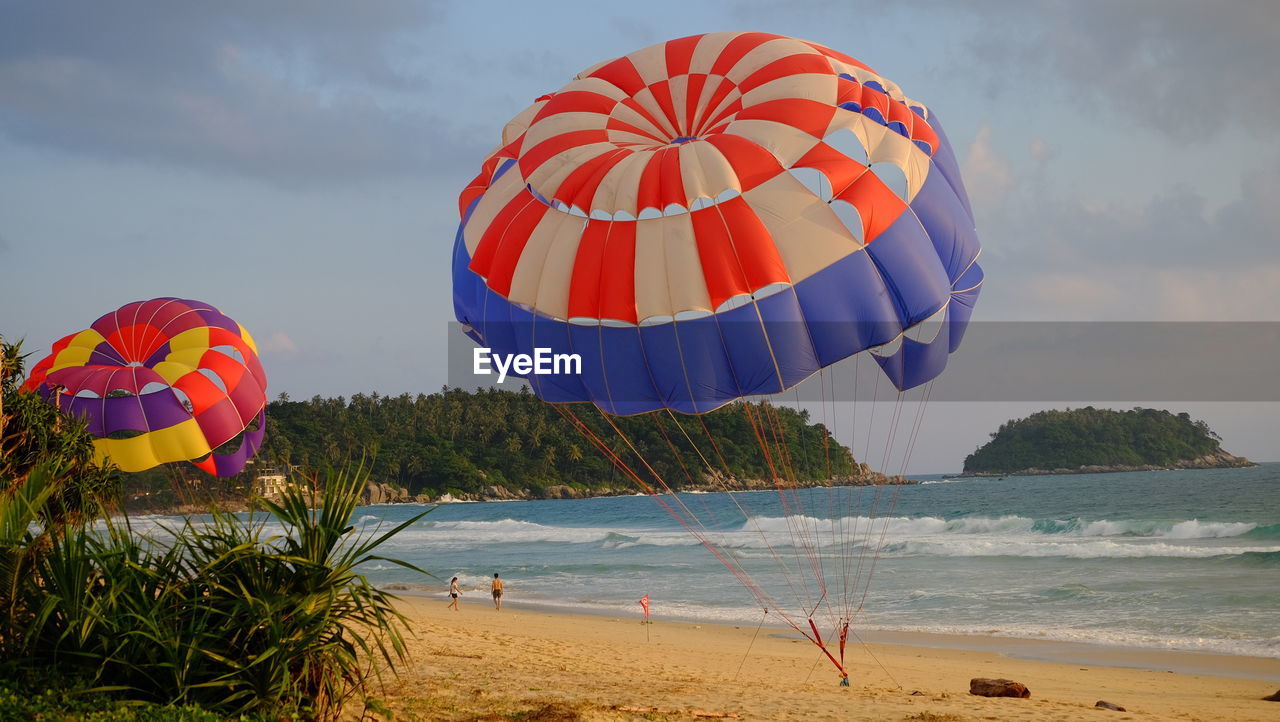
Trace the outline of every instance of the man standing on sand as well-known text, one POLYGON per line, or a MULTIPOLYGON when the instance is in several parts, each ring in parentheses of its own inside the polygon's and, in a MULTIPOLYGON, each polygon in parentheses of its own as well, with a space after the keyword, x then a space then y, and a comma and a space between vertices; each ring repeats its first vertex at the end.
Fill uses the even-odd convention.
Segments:
POLYGON ((491 589, 492 589, 492 595, 496 609, 500 611, 502 607, 503 586, 503 582, 499 577, 499 573, 494 573, 491 589))

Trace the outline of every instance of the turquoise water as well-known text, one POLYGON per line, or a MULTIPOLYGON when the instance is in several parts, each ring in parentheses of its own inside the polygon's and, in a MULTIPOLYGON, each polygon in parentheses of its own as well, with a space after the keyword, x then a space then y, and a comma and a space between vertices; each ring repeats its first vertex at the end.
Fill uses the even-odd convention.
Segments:
MULTIPOLYGON (((439 506, 390 543, 386 554, 413 562, 440 577, 425 578, 380 562, 365 569, 374 582, 443 598, 451 575, 461 577, 465 603, 487 603, 488 578, 500 571, 513 602, 591 613, 639 616, 638 598, 648 593, 656 618, 785 626, 784 615, 806 628, 810 613, 825 637, 850 613, 857 628, 1010 636, 1280 657, 1280 463, 1251 468, 1093 475, 959 479, 924 477, 917 487, 807 490, 784 500, 775 492, 681 495, 720 555, 769 598, 766 605, 690 532, 648 496, 439 506)), ((356 521, 369 529, 407 519, 424 507, 398 505, 359 508, 356 521)))

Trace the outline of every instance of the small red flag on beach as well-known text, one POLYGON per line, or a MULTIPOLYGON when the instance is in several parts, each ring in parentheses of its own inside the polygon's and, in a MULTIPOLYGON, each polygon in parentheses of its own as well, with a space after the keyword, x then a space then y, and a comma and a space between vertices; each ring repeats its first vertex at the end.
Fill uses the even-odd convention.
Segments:
POLYGON ((647 594, 641 599, 637 601, 642 607, 644 611, 644 615, 647 620, 650 614, 649 609, 649 597, 647 594))

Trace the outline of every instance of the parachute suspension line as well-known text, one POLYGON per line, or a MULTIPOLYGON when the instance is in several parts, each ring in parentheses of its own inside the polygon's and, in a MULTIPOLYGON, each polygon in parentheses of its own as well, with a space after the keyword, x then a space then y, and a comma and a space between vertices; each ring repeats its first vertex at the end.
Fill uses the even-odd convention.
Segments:
MULTIPOLYGON (((814 662, 805 678, 804 683, 808 682, 817 666, 821 661, 823 656, 820 652, 816 657, 814 662)), ((818 649, 821 649, 820 645, 818 649)))
MULTIPOLYGON (((776 607, 772 599, 731 556, 727 556, 706 534, 707 530, 683 502, 639 453, 631 442, 609 415, 597 408, 601 416, 609 425, 671 498, 685 513, 679 511, 632 469, 601 439, 569 409, 564 410, 578 429, 585 432, 596 444, 610 458, 678 522, 720 561, 762 605, 776 607)), ((799 628, 792 622, 793 627, 799 628)))
POLYGON ((880 374, 874 374, 876 380, 873 388, 873 392, 869 417, 867 424, 866 440, 863 458, 864 462, 869 463, 870 455, 871 434, 874 424, 878 401, 878 391, 880 378, 880 374))
MULTIPOLYGON (((774 431, 791 471, 794 505, 798 513, 797 522, 801 532, 803 545, 821 592, 822 598, 826 598, 828 592, 825 580, 820 553, 821 536, 819 526, 819 521, 806 513, 805 502, 799 483, 800 475, 797 469, 787 440, 785 427, 778 409, 769 403, 766 407, 770 412, 774 423, 774 431)), ((797 440, 805 451, 805 462, 809 462, 808 447, 804 443, 803 433, 805 424, 801 423, 798 432, 797 440)), ((797 412, 799 412, 799 397, 797 388, 796 395, 797 412)))
MULTIPOLYGON (((655 413, 651 415, 661 435, 677 461, 690 485, 694 484, 693 474, 685 463, 677 446, 671 438, 662 422, 659 414, 655 413)), ((717 530, 718 545, 726 550, 726 555, 734 558, 734 563, 746 574, 747 572, 729 550, 730 546, 727 541, 724 530, 720 530, 720 526, 714 511, 705 498, 699 495, 698 500, 703 510, 709 519, 713 528, 717 530)), ((706 464, 706 458, 687 435, 670 410, 666 409, 667 414, 682 432, 686 440, 698 456, 706 464)), ((726 491, 742 512, 742 508, 722 480, 718 485, 726 491)), ((710 474, 711 478, 715 480, 715 474, 710 474)), ((705 531, 705 526, 701 524, 705 531)))
MULTIPOLYGON (((883 485, 876 485, 868 515, 865 536, 862 540, 863 547, 860 556, 858 571, 855 581, 861 588, 861 593, 855 592, 859 600, 854 612, 862 611, 868 593, 872 574, 880 553, 880 543, 872 543, 876 535, 876 520, 883 492, 883 485), (870 563, 866 567, 866 577, 863 576, 864 563, 868 550, 871 554, 870 563)), ((901 413, 904 395, 903 391, 898 391, 896 397, 886 438, 880 469, 888 469, 889 452, 901 421, 901 413)), ((885 516, 878 537, 882 543, 891 519, 885 516)))
MULTIPOLYGON (((830 548, 835 548, 837 541, 835 534, 837 523, 834 513, 834 496, 836 488, 833 483, 828 439, 829 435, 826 387, 826 376, 822 368, 817 373, 822 402, 821 408, 823 423, 820 431, 823 447, 823 456, 817 466, 818 473, 826 475, 816 480, 818 484, 805 490, 805 494, 811 497, 810 504, 818 512, 812 515, 804 514, 804 503, 797 503, 802 513, 799 519, 801 527, 805 534, 816 576, 819 581, 822 597, 816 609, 824 609, 828 622, 834 630, 838 629, 836 605, 830 601, 832 591, 828 584, 829 574, 828 561, 823 552, 824 545, 830 542, 830 548), (825 501, 826 516, 821 516, 823 502, 825 501)), ((801 421, 798 427, 798 441, 804 454, 803 463, 807 474, 815 466, 806 437, 809 425, 804 420, 798 385, 793 390, 795 398, 795 410, 801 421)), ((778 416, 780 428, 785 431, 778 416)))
MULTIPOLYGON (((832 408, 832 414, 829 421, 828 416, 828 399, 826 386, 827 380, 823 369, 819 369, 819 377, 822 397, 823 429, 822 437, 826 475, 826 480, 829 484, 832 480, 832 469, 830 453, 830 439, 838 433, 837 426, 838 419, 834 413, 834 406, 832 408)), ((834 378, 832 378, 832 404, 834 405, 834 378)), ((797 402, 799 401, 797 391, 797 402)))
POLYGON ((893 447, 901 421, 902 410, 904 399, 904 392, 899 391, 896 397, 889 427, 882 456, 880 468, 885 471, 889 470, 890 453, 893 447))
POLYGON ((732 474, 720 453, 701 415, 698 416, 717 455, 720 459, 723 470, 723 476, 717 471, 669 408, 665 409, 668 416, 703 463, 708 472, 708 476, 713 479, 733 503, 746 523, 751 523, 762 536, 771 552, 774 550, 762 531, 758 526, 758 522, 743 506, 738 496, 726 481, 732 474))
MULTIPOLYGON (((870 582, 882 552, 889 525, 891 524, 896 505, 901 493, 902 485, 896 485, 891 495, 884 523, 875 547, 867 577, 858 606, 856 611, 862 611, 869 590, 870 582)), ((909 456, 914 447, 923 421, 923 417, 932 385, 931 380, 923 389, 906 447, 899 475, 905 474, 906 467, 909 460, 909 456)), ((898 400, 901 402, 901 393, 898 400)))
POLYGON ((753 646, 755 641, 768 613, 768 608, 764 608, 760 622, 754 632, 741 662, 734 676, 734 680, 738 679, 753 646))
MULTIPOLYGON (((789 500, 784 483, 784 477, 779 474, 774 459, 776 452, 771 450, 767 436, 761 428, 762 421, 758 420, 753 409, 754 404, 744 404, 745 411, 772 477, 781 504, 784 520, 791 538, 792 548, 796 550, 797 564, 801 563, 799 557, 805 550, 801 532, 796 527, 796 518, 794 511, 794 499, 789 500)), ((799 580, 804 592, 803 596, 806 609, 816 608, 815 596, 810 589, 807 577, 801 574, 799 580)), ((762 401, 760 413, 764 415, 767 404, 762 401)))
MULTIPOLYGON (((664 505, 683 525, 727 567, 732 571, 739 580, 761 603, 766 613, 771 609, 775 610, 783 621, 794 630, 812 642, 829 657, 821 639, 799 624, 758 585, 730 554, 722 554, 710 540, 699 536, 670 506, 664 505)), ((809 596, 803 575, 798 575, 805 590, 803 594, 796 584, 795 572, 769 540, 768 535, 759 527, 757 518, 749 513, 742 505, 740 499, 725 485, 726 491, 738 509, 760 535, 774 560, 783 572, 783 579, 797 598, 809 596)), ((776 483, 781 492, 781 480, 772 464, 772 454, 764 441, 764 435, 760 428, 751 404, 744 404, 744 408, 776 483)), ((732 474, 704 418, 698 414, 699 423, 728 479, 732 474)), ((669 415, 709 469, 713 469, 707 458, 693 441, 677 418, 668 410, 669 415)), ((602 413, 603 417, 613 425, 611 419, 602 413)))
MULTIPOLYGON (((662 423, 660 415, 655 413, 647 415, 652 418, 661 435, 685 476, 690 487, 694 486, 694 479, 684 461, 681 453, 671 439, 662 423)), ((713 527, 718 525, 714 512, 703 498, 699 497, 702 508, 709 518, 713 527)))
MULTIPOLYGON (((896 485, 890 499, 885 522, 882 528, 880 537, 877 543, 868 574, 867 582, 858 606, 858 611, 862 611, 869 588, 871 578, 882 552, 889 525, 893 517, 897 502, 901 493, 902 485, 896 485)), ((907 444, 901 466, 900 476, 904 474, 923 422, 924 414, 931 391, 933 381, 929 381, 924 388, 907 444)))
POLYGON ((644 492, 651 495, 655 494, 653 488, 646 482, 610 448, 608 444, 602 439, 582 421, 578 417, 574 412, 563 405, 552 403, 552 407, 587 439, 617 468, 627 476, 644 492))
MULTIPOLYGON (((855 355, 851 364, 853 378, 850 386, 852 393, 850 412, 851 416, 848 433, 850 441, 848 448, 849 452, 850 474, 849 485, 832 488, 831 496, 834 508, 830 515, 835 521, 833 525, 833 545, 838 551, 837 562, 839 566, 841 586, 840 602, 843 616, 840 624, 847 624, 851 598, 850 581, 852 547, 851 528, 856 522, 853 511, 858 493, 856 485, 860 475, 859 460, 853 455, 856 448, 858 363, 859 355, 855 355)), ((833 413, 833 436, 837 439, 835 426, 839 419, 839 409, 836 388, 836 375, 833 370, 832 377, 831 401, 833 413)))
POLYGON ((881 669, 890 679, 899 690, 903 689, 902 685, 897 680, 874 652, 869 644, 861 637, 857 634, 856 630, 850 628, 848 632, 852 633, 857 641, 871 657, 881 669))
MULTIPOLYGON (((883 489, 877 484, 870 493, 850 494, 848 515, 852 520, 849 536, 849 553, 845 555, 847 589, 845 603, 846 616, 850 618, 854 608, 853 600, 858 597, 876 510, 883 489), (852 551, 855 546, 858 550, 856 568, 853 566, 852 551), (864 512, 861 502, 864 495, 869 498, 864 512)), ((874 472, 870 460, 872 439, 879 402, 878 396, 881 376, 873 367, 874 382, 866 426, 862 462, 869 472, 874 472)), ((855 356, 855 391, 858 383, 857 373, 862 353, 855 356)), ((858 442, 855 435, 852 442, 858 442)))
MULTIPOLYGON (((739 495, 728 486, 727 481, 733 475, 703 416, 697 415, 700 425, 718 460, 726 481, 722 483, 722 487, 743 517, 745 523, 750 525, 757 532, 774 561, 782 571, 786 582, 795 596, 800 597, 802 593, 797 589, 793 576, 794 572, 786 560, 774 546, 769 537, 759 525, 758 517, 750 513, 743 505, 739 495)), ((673 413, 668 409, 668 414, 690 443, 698 452, 708 470, 714 472, 713 467, 673 413)), ((791 624, 795 626, 780 609, 779 614, 791 624)))
POLYGON ((796 527, 799 533, 800 548, 804 553, 819 588, 820 598, 813 604, 809 614, 821 604, 827 593, 817 546, 816 525, 807 514, 799 482, 800 476, 796 468, 786 435, 785 426, 777 408, 766 401, 762 405, 762 413, 770 423, 769 427, 779 457, 784 465, 784 473, 791 488, 792 506, 795 511, 796 527))
MULTIPOLYGON (((853 374, 851 408, 851 419, 849 436, 850 440, 850 448, 851 455, 856 448, 857 430, 858 394, 858 388, 860 361, 862 354, 855 354, 853 358, 853 374)), ((853 463, 857 464, 859 461, 855 458, 853 463)))
MULTIPOLYGON (((797 536, 797 543, 793 546, 805 557, 818 589, 819 598, 810 600, 804 611, 812 628, 813 616, 821 609, 825 608, 831 623, 836 624, 830 603, 826 603, 829 595, 820 549, 821 535, 820 520, 809 516, 805 511, 804 495, 818 492, 810 490, 802 490, 799 483, 800 475, 791 452, 784 424, 779 409, 765 400, 761 405, 761 413, 769 422, 769 429, 778 450, 777 454, 788 470, 788 480, 791 487, 792 507, 795 512, 794 519, 793 536, 797 536)), ((804 425, 801 424, 797 439, 805 449, 805 461, 808 462, 808 450, 803 438, 804 425)), ((796 412, 800 412, 799 396, 796 390, 796 412)), ((825 645, 818 643, 826 651, 825 645)))
POLYGON ((921 400, 918 409, 915 421, 904 455, 900 471, 900 475, 905 475, 910 459, 913 454, 915 445, 918 439, 919 433, 922 427, 925 414, 931 394, 933 382, 932 380, 925 385, 921 400))
MULTIPOLYGON (((681 497, 672 490, 661 475, 656 472, 612 418, 597 407, 599 414, 622 440, 650 474, 661 486, 665 494, 671 498, 683 513, 683 516, 660 496, 654 495, 656 499, 671 513, 705 546, 709 549, 730 569, 745 573, 737 563, 730 564, 717 546, 708 537, 708 531, 700 519, 690 510, 681 497)), ((749 588, 757 585, 749 582, 749 588)))
MULTIPOLYGON (((882 485, 875 484, 872 493, 863 495, 871 496, 865 514, 865 530, 859 529, 863 526, 863 516, 860 505, 855 505, 852 512, 854 521, 852 535, 852 544, 858 547, 856 570, 851 576, 845 575, 850 583, 849 595, 846 601, 846 616, 850 618, 855 610, 854 599, 858 598, 865 566, 875 513, 882 490, 882 485)), ((878 394, 880 374, 874 374, 876 379, 874 386, 867 428, 864 461, 871 473, 869 460, 871 436, 878 403, 878 394)), ((846 559, 851 565, 853 560, 846 559)))
MULTIPOLYGON (((742 516, 746 524, 750 524, 760 536, 774 560, 787 572, 785 562, 776 550, 769 538, 759 526, 758 518, 753 515, 744 507, 738 494, 728 485, 727 480, 732 477, 732 473, 720 452, 709 429, 702 416, 697 417, 721 465, 723 476, 719 481, 720 486, 742 516)), ((667 414, 705 465, 711 477, 716 478, 720 475, 670 409, 666 409, 667 414)))
MULTIPOLYGON (((843 535, 844 521, 838 502, 839 497, 848 488, 837 484, 832 471, 830 440, 838 437, 838 416, 835 405, 835 375, 830 373, 830 380, 832 385, 830 397, 827 392, 828 375, 823 368, 819 372, 822 401, 823 427, 822 438, 826 476, 824 486, 827 503, 827 522, 830 535, 829 549, 843 551, 843 535), (830 399, 830 415, 828 415, 828 403, 830 399)), ((832 560, 833 571, 842 571, 843 556, 839 555, 832 560)), ((828 604, 828 610, 833 626, 837 626, 835 604, 828 604)), ((842 574, 836 577, 840 581, 843 593, 844 577, 842 574)), ((844 597, 842 593, 839 600, 843 606, 844 597)), ((844 662, 842 650, 841 662, 844 662)))
MULTIPOLYGON (((782 507, 782 520, 787 526, 787 533, 791 539, 791 548, 796 550, 796 566, 800 565, 800 551, 803 547, 799 533, 796 529, 796 523, 794 489, 792 489, 792 498, 788 499, 786 485, 787 481, 791 481, 777 471, 777 463, 773 462, 778 455, 777 449, 772 449, 767 436, 762 428, 763 423, 755 414, 755 405, 748 404, 744 407, 757 443, 773 478, 773 484, 778 494, 778 500, 782 507)), ((804 597, 806 608, 816 606, 813 593, 809 590, 809 578, 799 574, 800 587, 805 593, 796 597, 804 597)), ((764 415, 768 403, 760 402, 760 415, 764 415)))

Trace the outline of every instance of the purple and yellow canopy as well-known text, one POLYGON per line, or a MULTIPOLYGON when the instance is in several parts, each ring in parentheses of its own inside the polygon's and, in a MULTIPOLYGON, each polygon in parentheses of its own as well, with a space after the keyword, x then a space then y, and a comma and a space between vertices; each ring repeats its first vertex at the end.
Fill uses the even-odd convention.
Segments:
POLYGON ((239 473, 261 445, 265 425, 266 379, 253 339, 245 328, 207 303, 173 298, 159 298, 127 305, 98 319, 89 328, 67 336, 53 344, 50 355, 35 365, 23 388, 40 394, 66 412, 86 419, 99 459, 108 457, 124 471, 140 471, 164 463, 189 460, 205 471, 221 477, 239 473), (214 449, 244 434, 238 449, 228 454, 213 454, 214 449))

